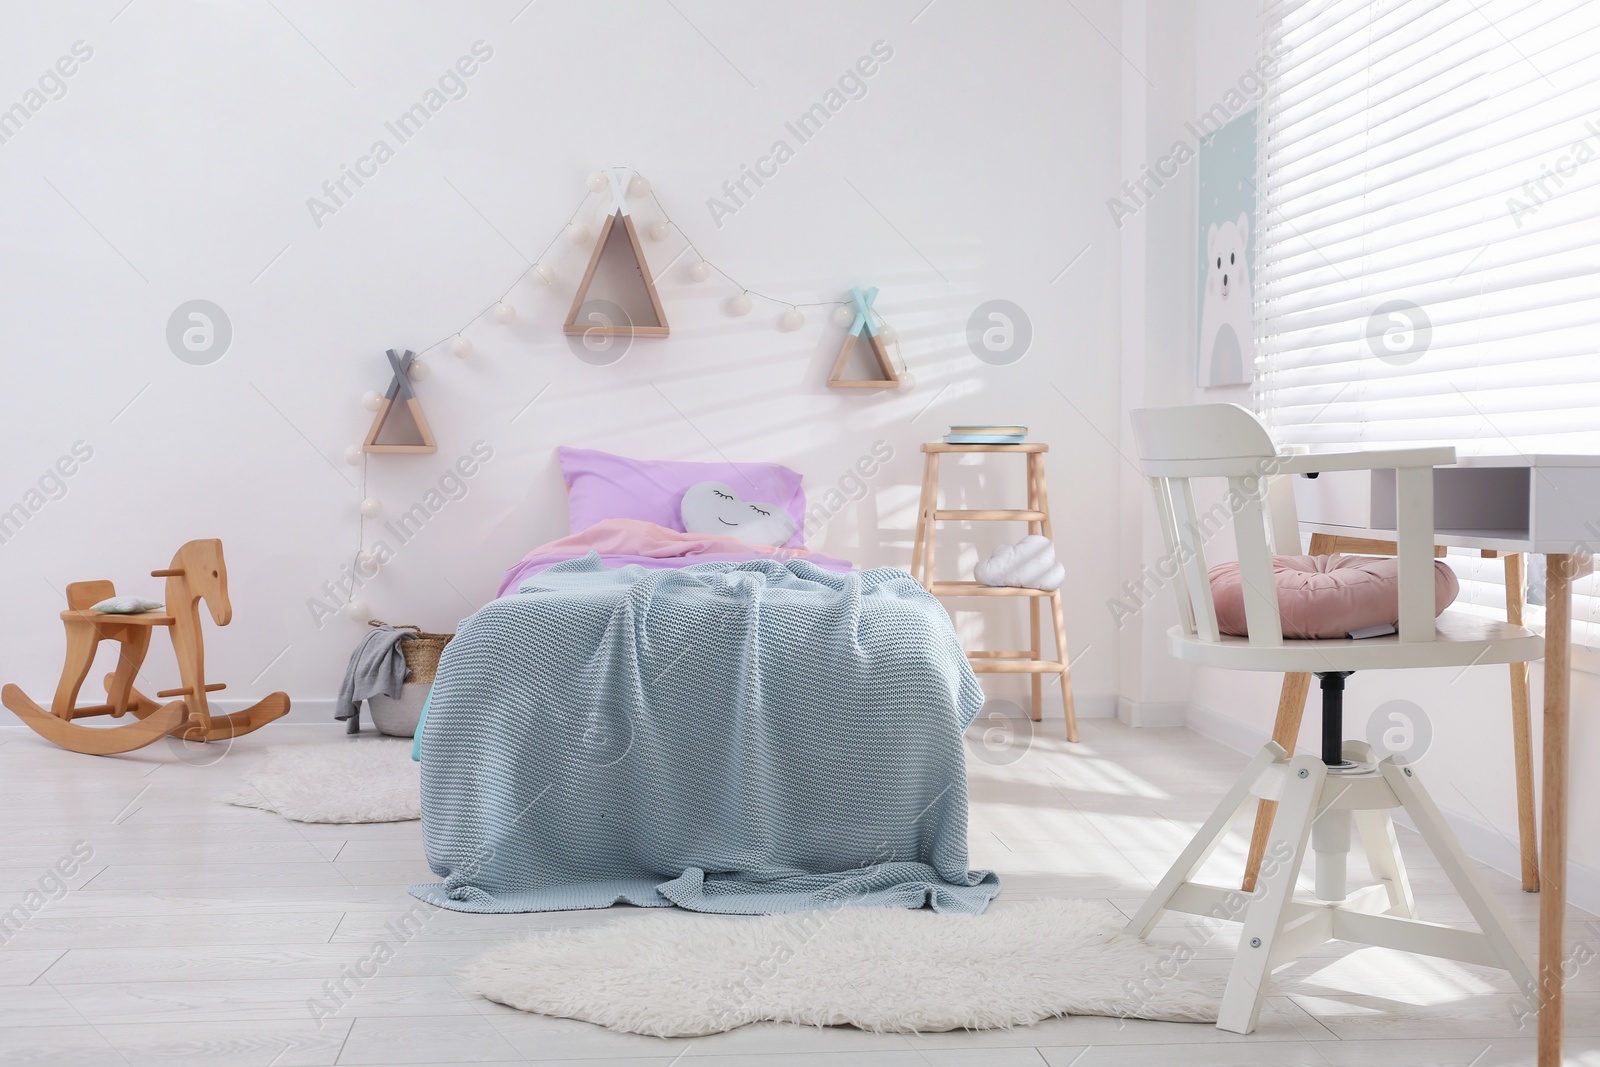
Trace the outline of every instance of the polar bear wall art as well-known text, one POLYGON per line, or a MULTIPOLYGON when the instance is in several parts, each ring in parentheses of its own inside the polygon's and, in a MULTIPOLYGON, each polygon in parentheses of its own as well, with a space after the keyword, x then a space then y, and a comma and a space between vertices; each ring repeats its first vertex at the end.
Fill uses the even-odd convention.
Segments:
POLYGON ((1199 385, 1206 387, 1247 384, 1251 379, 1252 289, 1247 260, 1249 218, 1242 212, 1235 220, 1212 224, 1208 227, 1206 272, 1199 340, 1199 385))

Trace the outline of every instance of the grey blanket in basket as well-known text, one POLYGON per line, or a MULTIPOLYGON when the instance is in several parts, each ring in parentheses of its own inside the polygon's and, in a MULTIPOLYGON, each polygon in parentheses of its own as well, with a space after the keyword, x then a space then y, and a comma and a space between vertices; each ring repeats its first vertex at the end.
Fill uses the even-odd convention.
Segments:
POLYGON ((401 697, 408 670, 400 643, 414 635, 406 631, 384 626, 371 629, 352 654, 335 703, 335 719, 348 722, 347 733, 360 733, 360 703, 375 695, 401 697))

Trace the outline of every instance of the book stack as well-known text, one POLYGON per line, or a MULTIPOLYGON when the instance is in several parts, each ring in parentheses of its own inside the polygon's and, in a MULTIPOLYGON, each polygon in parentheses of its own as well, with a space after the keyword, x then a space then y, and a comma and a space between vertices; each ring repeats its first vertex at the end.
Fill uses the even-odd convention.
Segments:
POLYGON ((949 432, 944 439, 947 444, 989 444, 1004 445, 1025 443, 1027 427, 1018 425, 952 425, 949 432))

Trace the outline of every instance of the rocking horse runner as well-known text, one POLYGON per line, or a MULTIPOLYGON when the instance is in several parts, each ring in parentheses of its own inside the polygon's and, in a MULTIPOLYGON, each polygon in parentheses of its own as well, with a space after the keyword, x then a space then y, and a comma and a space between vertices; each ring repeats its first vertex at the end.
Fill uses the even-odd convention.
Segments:
POLYGON ((180 548, 168 569, 150 572, 167 579, 165 610, 136 614, 113 614, 93 610, 91 606, 115 595, 113 583, 104 580, 72 583, 67 586, 68 610, 61 613, 68 640, 63 674, 48 712, 11 683, 0 690, 0 701, 38 734, 62 747, 84 753, 105 755, 131 751, 171 735, 194 741, 213 741, 247 734, 288 713, 288 695, 276 691, 245 710, 226 715, 211 715, 206 694, 225 688, 222 683, 206 684, 199 604, 204 599, 215 624, 226 627, 232 618, 220 540, 191 540, 180 548), (155 627, 169 627, 182 686, 156 693, 157 698, 179 697, 166 705, 139 692, 133 685, 155 627), (107 703, 77 707, 78 692, 91 669, 100 641, 116 641, 121 648, 116 670, 105 677, 107 703), (75 719, 106 715, 120 719, 131 713, 135 721, 105 729, 76 725, 75 719))

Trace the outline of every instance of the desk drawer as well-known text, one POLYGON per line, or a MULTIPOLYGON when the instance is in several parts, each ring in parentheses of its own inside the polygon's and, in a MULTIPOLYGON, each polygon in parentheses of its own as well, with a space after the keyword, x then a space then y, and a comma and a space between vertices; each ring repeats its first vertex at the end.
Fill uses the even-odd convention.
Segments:
MULTIPOLYGON (((1439 543, 1453 546, 1521 550, 1528 539, 1536 504, 1541 529, 1559 531, 1569 540, 1579 540, 1584 517, 1600 526, 1600 472, 1590 468, 1541 468, 1539 493, 1532 484, 1533 470, 1527 466, 1464 466, 1439 468, 1434 471, 1435 523, 1439 543), (1566 482, 1585 481, 1585 486, 1547 484, 1551 474, 1566 482)), ((1396 521, 1395 471, 1391 470, 1327 472, 1315 478, 1296 477, 1295 493, 1298 518, 1307 526, 1335 532, 1346 530, 1392 539, 1396 521)))

